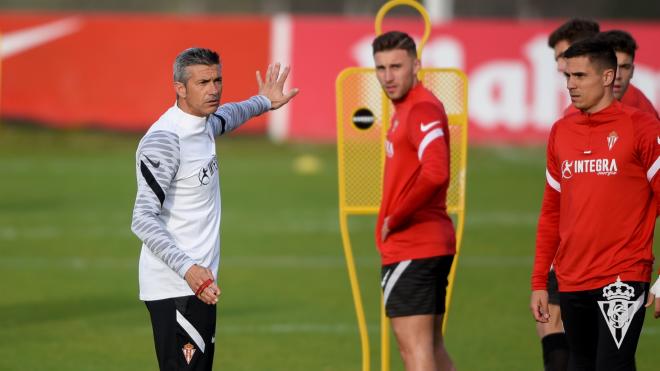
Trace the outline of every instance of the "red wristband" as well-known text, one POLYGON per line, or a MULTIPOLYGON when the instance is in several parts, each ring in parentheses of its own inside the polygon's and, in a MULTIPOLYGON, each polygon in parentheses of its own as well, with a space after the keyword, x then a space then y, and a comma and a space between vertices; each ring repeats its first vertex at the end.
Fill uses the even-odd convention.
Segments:
POLYGON ((207 287, 211 285, 214 281, 213 279, 208 279, 200 286, 199 287, 195 293, 195 296, 199 296, 207 287))

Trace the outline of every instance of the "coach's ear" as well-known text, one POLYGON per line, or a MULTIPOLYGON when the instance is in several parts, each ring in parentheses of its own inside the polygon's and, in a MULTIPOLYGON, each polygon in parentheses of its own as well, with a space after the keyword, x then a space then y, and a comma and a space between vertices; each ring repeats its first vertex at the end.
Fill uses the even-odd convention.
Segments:
POLYGON ((187 94, 187 90, 185 84, 184 84, 181 82, 175 81, 173 85, 174 85, 174 88, 177 95, 177 97, 186 98, 187 94))

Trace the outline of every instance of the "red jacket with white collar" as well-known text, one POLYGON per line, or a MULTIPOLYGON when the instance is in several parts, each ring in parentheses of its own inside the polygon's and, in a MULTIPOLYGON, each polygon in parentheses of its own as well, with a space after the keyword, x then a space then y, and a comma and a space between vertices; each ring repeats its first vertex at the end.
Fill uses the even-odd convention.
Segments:
POLYGON ((658 204, 653 194, 660 194, 660 176, 656 176, 660 163, 660 124, 656 118, 649 114, 613 101, 607 108, 592 114, 580 112, 569 114, 555 123, 550 134, 547 151, 546 186, 538 225, 536 250, 532 279, 532 290, 546 289, 547 275, 553 261, 559 284, 559 290, 565 292, 595 289, 615 281, 618 276, 624 281, 649 281, 653 263, 652 242, 658 204))
POLYGON ((376 238, 383 266, 405 260, 455 254, 455 235, 453 225, 446 211, 446 195, 449 184, 450 162, 448 121, 442 103, 428 90, 418 83, 402 100, 394 102, 395 110, 387 137, 382 201, 376 228, 376 238), (391 231, 385 242, 381 241, 381 231, 385 216, 389 218, 388 225, 391 231))

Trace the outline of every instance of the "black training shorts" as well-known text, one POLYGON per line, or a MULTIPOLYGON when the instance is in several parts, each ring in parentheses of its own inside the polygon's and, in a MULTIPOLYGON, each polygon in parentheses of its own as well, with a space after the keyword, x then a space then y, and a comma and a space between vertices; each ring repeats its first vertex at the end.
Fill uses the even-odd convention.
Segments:
POLYGON ((549 299, 549 304, 559 305, 559 296, 558 283, 556 275, 555 270, 551 268, 548 275, 547 284, 547 288, 549 299))
POLYGON ((216 305, 207 305, 195 296, 186 296, 145 302, 150 314, 153 331, 156 354, 160 371, 188 370, 205 371, 212 371, 215 343, 216 305))
POLYGON ((436 315, 443 314, 445 310, 446 289, 448 282, 448 277, 452 264, 454 256, 450 255, 419 259, 407 260, 388 265, 382 267, 381 282, 387 317, 395 317, 430 314, 436 315))
POLYGON ((618 281, 598 289, 573 292, 560 292, 560 301, 561 313, 567 341, 570 349, 569 370, 635 370, 635 354, 645 316, 645 302, 649 287, 649 283, 628 281, 622 282, 618 281))

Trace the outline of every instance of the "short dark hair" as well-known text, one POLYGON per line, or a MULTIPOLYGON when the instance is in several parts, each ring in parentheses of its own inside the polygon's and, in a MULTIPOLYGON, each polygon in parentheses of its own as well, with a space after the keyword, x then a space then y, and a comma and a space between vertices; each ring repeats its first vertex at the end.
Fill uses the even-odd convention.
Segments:
POLYGON ((556 44, 565 39, 570 44, 596 35, 601 31, 598 22, 589 19, 573 18, 563 24, 550 34, 548 41, 549 48, 554 48, 556 44))
POLYGON ((635 40, 628 32, 620 30, 610 30, 598 34, 596 37, 599 40, 606 41, 615 52, 622 52, 627 54, 631 56, 634 61, 635 55, 635 51, 639 48, 635 40))
POLYGON ((202 48, 190 48, 181 52, 175 59, 173 67, 173 77, 175 82, 180 82, 185 84, 189 78, 189 74, 186 71, 186 67, 193 65, 204 65, 211 66, 220 64, 220 59, 218 54, 213 50, 202 48))
POLYGON ((600 71, 607 69, 613 69, 615 72, 617 68, 617 61, 615 52, 607 42, 593 38, 582 40, 571 45, 564 53, 564 58, 568 59, 576 57, 587 56, 591 63, 592 63, 598 66, 600 71))
POLYGON ((374 56, 378 52, 399 49, 407 51, 409 55, 416 57, 417 55, 417 51, 415 41, 406 33, 398 31, 391 31, 380 35, 373 40, 372 47, 374 56))

